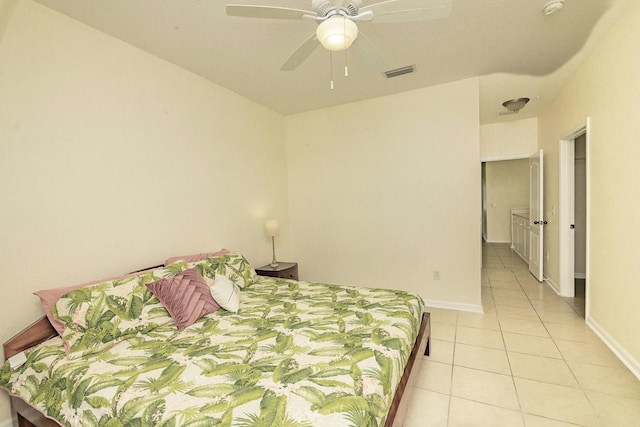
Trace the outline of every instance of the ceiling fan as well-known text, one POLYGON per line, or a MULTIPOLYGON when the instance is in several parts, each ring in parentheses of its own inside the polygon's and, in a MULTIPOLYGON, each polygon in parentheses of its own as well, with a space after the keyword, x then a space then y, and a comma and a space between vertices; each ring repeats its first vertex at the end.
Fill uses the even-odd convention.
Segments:
POLYGON ((305 61, 315 50, 320 45, 331 51, 341 51, 353 47, 352 52, 361 61, 376 71, 382 71, 384 67, 383 57, 373 42, 358 30, 357 21, 369 22, 373 24, 413 22, 449 17, 453 0, 389 0, 362 6, 363 0, 311 0, 311 10, 304 10, 273 6, 228 4, 226 11, 228 16, 275 19, 305 19, 318 23, 317 31, 305 40, 288 59, 281 68, 282 71, 292 71, 305 61))

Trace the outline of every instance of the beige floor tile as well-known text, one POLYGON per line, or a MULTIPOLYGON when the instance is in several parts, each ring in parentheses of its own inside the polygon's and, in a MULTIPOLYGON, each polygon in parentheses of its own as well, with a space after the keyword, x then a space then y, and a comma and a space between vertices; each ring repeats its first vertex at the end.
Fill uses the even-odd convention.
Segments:
POLYGON ((552 290, 546 287, 540 287, 536 289, 525 289, 527 297, 533 300, 543 300, 547 301, 560 300, 560 297, 552 290))
POLYGON ((486 314, 487 310, 487 307, 494 307, 494 303, 493 298, 494 297, 483 294, 481 298, 481 301, 483 306, 483 310, 486 314))
POLYGON ((501 296, 494 296, 494 301, 496 305, 500 305, 517 307, 530 308, 531 304, 529 300, 525 297, 516 297, 516 298, 501 296))
POLYGON ((536 310, 558 311, 573 312, 575 311, 567 302, 561 299, 546 300, 542 300, 532 299, 531 303, 536 310))
POLYGON ((600 344, 602 342, 596 334, 588 328, 582 319, 572 324, 564 323, 545 322, 545 326, 552 338, 559 340, 573 341, 587 343, 596 343, 600 344))
POLYGON ((497 349, 505 349, 502 335, 499 331, 487 330, 462 326, 458 326, 456 333, 456 343, 466 344, 497 349))
POLYGON ((516 307, 510 306, 496 305, 496 310, 498 314, 498 318, 512 318, 524 320, 528 320, 539 321, 539 317, 536 311, 531 307, 516 307))
POLYGON ((525 292, 530 291, 537 291, 545 287, 546 287, 546 285, 539 283, 534 281, 534 282, 525 281, 524 283, 520 281, 519 280, 519 284, 521 287, 525 292))
POLYGON ((508 298, 523 299, 527 299, 525 292, 518 286, 518 288, 511 289, 503 288, 497 288, 493 287, 493 291, 494 297, 497 296, 508 298))
POLYGON ((432 338, 430 341, 430 356, 425 356, 425 360, 429 360, 435 362, 453 364, 454 342, 450 341, 446 341, 438 340, 432 338))
POLYGON ((451 392, 452 370, 452 365, 437 362, 433 362, 425 360, 421 365, 419 372, 416 379, 415 387, 440 393, 448 394, 451 392))
POLYGON ((524 354, 520 353, 508 353, 509 360, 514 377, 522 378, 573 387, 580 387, 572 372, 564 360, 524 354))
POLYGON ((503 332, 515 333, 543 337, 549 337, 549 334, 541 321, 524 320, 509 318, 499 318, 501 328, 503 332))
POLYGON ((536 278, 526 269, 518 269, 513 271, 514 275, 518 281, 522 285, 533 285, 545 287, 550 287, 545 283, 538 282, 536 278))
POLYGON ((511 375, 511 371, 508 358, 505 350, 501 350, 483 347, 474 346, 458 343, 456 343, 455 350, 454 365, 492 372, 507 375, 511 375))
POLYGON ((524 421, 525 423, 525 427, 575 427, 577 424, 567 423, 560 421, 534 415, 528 414, 523 414, 524 421))
POLYGON ((580 316, 583 320, 585 317, 586 307, 586 303, 585 298, 563 298, 573 309, 579 317, 580 316))
POLYGON ((513 255, 508 257, 503 257, 501 258, 506 267, 511 268, 512 270, 516 269, 520 269, 529 265, 520 257, 517 255, 513 255))
POLYGON ((640 423, 640 400, 627 398, 600 393, 592 391, 586 391, 587 395, 598 413, 599 426, 612 427, 637 427, 640 423))
POLYGON ((499 323, 496 314, 492 313, 482 313, 460 312, 458 316, 458 326, 465 326, 474 328, 494 330, 499 331, 500 329, 499 323))
POLYGON ((482 263, 482 267, 485 268, 504 268, 505 266, 502 262, 498 260, 499 261, 483 261, 482 263))
POLYGON ((554 427, 583 426, 590 427, 640 425, 639 383, 596 335, 584 324, 584 298, 565 299, 558 296, 548 284, 538 282, 507 244, 483 244, 483 268, 481 272, 481 294, 484 314, 440 311, 440 322, 433 318, 433 356, 422 359, 428 363, 420 379, 422 386, 451 393, 447 394, 419 388, 415 388, 421 395, 417 408, 413 408, 405 427, 459 425, 479 426, 492 425, 539 427, 554 427), (506 372, 505 347, 510 375, 501 374, 506 372))
POLYGON ((496 309, 494 304, 492 303, 487 303, 483 302, 483 308, 484 314, 489 314, 496 315, 496 309))
MULTIPOLYGON (((521 412, 472 401, 455 397, 451 397, 450 409, 449 427, 471 427, 475 426, 492 427, 505 427, 503 426, 515 427, 524 426, 521 412)), ((431 424, 427 421, 423 426, 431 424)))
POLYGON ((507 281, 515 282, 516 278, 515 277, 510 269, 497 269, 491 268, 493 269, 487 269, 487 276, 490 280, 507 281))
POLYGON ((527 335, 508 333, 504 332, 503 335, 506 347, 509 352, 514 352, 560 359, 562 356, 555 343, 551 338, 538 337, 527 335))
POLYGON ((554 340, 565 360, 585 363, 589 364, 619 368, 624 366, 620 360, 602 343, 588 343, 560 340, 554 340))
POLYGON ((425 427, 425 420, 428 420, 429 426, 438 427, 447 427, 448 421, 449 403, 450 397, 447 395, 417 388, 413 390, 403 427, 425 427))
POLYGON ((431 338, 434 339, 446 341, 454 342, 456 337, 456 326, 454 325, 431 322, 431 338))
POLYGON ((517 290, 521 290, 520 286, 517 282, 513 281, 508 281, 490 280, 490 284, 493 290, 494 289, 502 289, 517 290))
POLYGON ((431 321, 433 322, 456 325, 457 321, 458 311, 445 309, 434 307, 426 307, 425 310, 431 314, 431 321))
POLYGON ((519 410, 518 398, 515 391, 513 380, 511 376, 504 375, 457 366, 454 366, 453 373, 452 391, 450 395, 466 399, 515 410, 519 410))
POLYGON ((580 425, 587 425, 588 421, 594 419, 596 415, 590 403, 585 394, 581 389, 518 378, 514 378, 520 402, 523 412, 531 414, 580 425))
POLYGON ((622 396, 639 400, 640 405, 640 381, 625 367, 613 367, 601 366, 571 361, 567 363, 583 389, 595 391, 613 395, 622 396))
POLYGON ((540 310, 537 310, 537 313, 542 321, 546 323, 551 323, 568 324, 572 325, 578 322, 584 323, 584 319, 579 316, 574 312, 564 312, 540 310))

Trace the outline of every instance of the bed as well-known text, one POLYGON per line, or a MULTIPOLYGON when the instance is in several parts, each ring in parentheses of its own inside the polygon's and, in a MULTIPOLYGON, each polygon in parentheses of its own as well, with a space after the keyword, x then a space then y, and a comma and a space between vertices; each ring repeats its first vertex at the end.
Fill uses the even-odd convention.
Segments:
POLYGON ((9 392, 20 426, 285 426, 289 427, 344 426, 401 426, 420 361, 429 350, 430 319, 419 296, 404 291, 332 285, 258 276, 241 254, 229 252, 179 260, 157 268, 72 289, 56 300, 47 314, 3 345, 6 362, 0 371, 0 387, 9 392), (184 300, 185 289, 195 288, 204 282, 220 307, 207 310, 184 326, 183 302, 175 303, 176 298, 184 300), (235 308, 231 297, 220 290, 229 288, 239 302, 235 308))

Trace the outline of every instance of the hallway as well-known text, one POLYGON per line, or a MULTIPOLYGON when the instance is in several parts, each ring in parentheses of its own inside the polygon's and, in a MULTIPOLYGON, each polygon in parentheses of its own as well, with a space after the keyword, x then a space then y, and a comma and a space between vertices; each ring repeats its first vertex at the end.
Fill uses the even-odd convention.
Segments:
POLYGON ((619 360, 586 325, 577 298, 568 300, 560 297, 545 284, 538 283, 528 271, 526 263, 505 244, 483 244, 482 296, 484 314, 430 308, 432 325, 431 355, 423 361, 404 427, 467 426, 550 427, 573 426, 637 426, 640 419, 640 383, 619 360))

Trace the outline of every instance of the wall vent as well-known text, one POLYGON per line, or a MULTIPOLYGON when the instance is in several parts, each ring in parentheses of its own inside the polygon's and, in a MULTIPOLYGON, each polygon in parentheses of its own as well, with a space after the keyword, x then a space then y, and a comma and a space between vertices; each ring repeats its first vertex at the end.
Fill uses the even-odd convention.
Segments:
POLYGON ((413 65, 403 67, 383 72, 388 79, 415 72, 415 66, 413 65))

